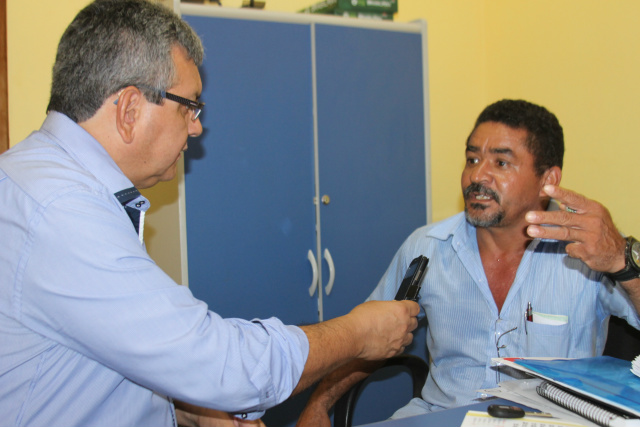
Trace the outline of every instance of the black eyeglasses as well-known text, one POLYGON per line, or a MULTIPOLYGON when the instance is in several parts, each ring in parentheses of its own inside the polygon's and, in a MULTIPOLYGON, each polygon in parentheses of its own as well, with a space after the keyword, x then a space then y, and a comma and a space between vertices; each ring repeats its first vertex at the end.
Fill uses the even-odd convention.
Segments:
POLYGON ((164 98, 168 99, 186 106, 191 113, 191 117, 192 121, 196 121, 198 118, 205 104, 201 102, 194 101, 171 93, 164 91, 158 91, 159 94, 164 98))
MULTIPOLYGON (((181 104, 187 107, 191 114, 191 120, 195 122, 198 118, 205 104, 201 102, 191 100, 168 92, 160 90, 144 85, 138 85, 138 87, 153 91, 159 94, 163 98, 168 99, 181 104)), ((121 92, 118 93, 118 97, 113 103, 117 105, 121 92)))

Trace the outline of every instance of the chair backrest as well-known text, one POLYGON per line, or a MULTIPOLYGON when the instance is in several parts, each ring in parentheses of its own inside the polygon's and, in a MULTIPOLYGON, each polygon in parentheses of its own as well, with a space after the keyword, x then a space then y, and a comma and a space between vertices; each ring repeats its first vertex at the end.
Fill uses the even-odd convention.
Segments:
MULTIPOLYGON (((422 358, 412 355, 404 354, 387 359, 385 362, 378 370, 393 366, 400 366, 408 368, 410 372, 412 380, 412 397, 421 397, 421 392, 427 378, 429 369, 428 365, 422 358)), ((366 379, 356 384, 335 403, 334 410, 334 427, 351 427, 355 406, 360 389, 366 380, 366 379)))
POLYGON ((603 354, 621 359, 630 361, 640 354, 640 331, 632 327, 623 319, 611 316, 609 323, 608 335, 605 348, 603 354))

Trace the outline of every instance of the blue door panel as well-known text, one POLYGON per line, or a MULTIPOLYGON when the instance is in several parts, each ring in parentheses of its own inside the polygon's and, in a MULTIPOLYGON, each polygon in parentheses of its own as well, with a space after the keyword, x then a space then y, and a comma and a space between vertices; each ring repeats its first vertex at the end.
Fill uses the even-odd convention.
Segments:
MULTIPOLYGON (((323 295, 323 312, 326 319, 345 314, 369 295, 380 279, 398 248, 414 229, 427 223, 422 54, 421 35, 376 30, 318 25, 316 29, 320 182, 320 195, 329 194, 330 203, 321 207, 321 241, 323 249, 328 248, 335 263, 335 284, 329 296, 323 295)), ((411 387, 407 375, 398 369, 370 382, 361 394, 354 416, 354 426, 386 419, 411 399, 411 387)), ((426 358, 424 328, 421 328, 409 351, 426 358)), ((322 278, 328 277, 326 262, 322 278)))
POLYGON ((401 243, 416 228, 426 223, 426 189, 421 39, 419 34, 400 33, 378 30, 325 26, 317 26, 317 37, 320 192, 330 196, 330 204, 322 206, 321 215, 322 248, 328 248, 336 262, 336 278, 332 293, 324 298, 323 304, 325 319, 341 315, 366 298, 376 285, 401 243))
POLYGON ((204 88, 202 99, 206 104, 202 114, 204 134, 190 145, 185 157, 186 213, 189 277, 189 286, 197 297, 209 303, 211 309, 226 317, 260 318, 277 316, 287 323, 299 324, 317 321, 317 302, 307 294, 313 273, 307 258, 307 250, 315 248, 315 212, 313 202, 314 180, 310 34, 308 26, 291 24, 185 16, 204 41, 206 62, 201 69, 204 88))

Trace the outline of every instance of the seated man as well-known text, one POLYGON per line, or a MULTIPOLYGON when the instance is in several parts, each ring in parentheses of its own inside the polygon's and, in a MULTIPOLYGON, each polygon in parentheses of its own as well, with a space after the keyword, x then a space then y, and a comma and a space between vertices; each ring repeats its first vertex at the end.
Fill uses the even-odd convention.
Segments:
MULTIPOLYGON (((640 267, 630 254, 629 247, 636 239, 625 239, 616 229, 609 213, 601 204, 560 187, 564 147, 562 128, 555 116, 544 108, 525 101, 502 100, 487 107, 480 115, 466 143, 466 163, 461 180, 465 211, 438 223, 421 227, 411 234, 398 251, 370 299, 375 300, 392 300, 412 258, 423 255, 430 259, 419 300, 427 319, 426 343, 428 349, 430 373, 420 399, 415 399, 394 414, 395 418, 469 404, 479 395, 475 390, 493 387, 510 376, 492 366, 491 357, 544 356, 579 358, 601 355, 605 345, 609 316, 624 317, 635 329, 640 327, 639 315, 640 267), (552 325, 535 322, 540 314, 552 316, 558 324, 552 325), (534 321, 527 320, 524 313, 530 304, 534 321)), ((376 364, 353 362, 334 372, 322 381, 303 412, 298 425, 329 426, 328 410, 350 386, 366 376, 376 364)))

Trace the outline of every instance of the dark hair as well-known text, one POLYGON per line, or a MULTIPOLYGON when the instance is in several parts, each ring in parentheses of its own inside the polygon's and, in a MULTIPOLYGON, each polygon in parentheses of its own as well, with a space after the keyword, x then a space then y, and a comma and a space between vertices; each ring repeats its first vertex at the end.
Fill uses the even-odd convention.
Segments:
POLYGON ((200 40, 191 27, 169 9, 146 0, 96 0, 80 11, 64 33, 59 44, 54 66, 50 101, 47 110, 61 112, 78 123, 91 118, 109 96, 128 86, 137 86, 149 101, 160 104, 163 98, 153 90, 168 90, 173 84, 176 77, 171 52, 174 46, 181 46, 187 55, 198 66, 202 64, 203 48, 200 40))
POLYGON ((515 129, 525 129, 528 135, 526 141, 527 148, 534 157, 534 167, 539 177, 544 171, 554 166, 563 167, 564 143, 563 130, 556 116, 545 108, 527 101, 503 99, 488 106, 482 111, 475 123, 474 130, 481 124, 485 122, 497 122, 515 129))

